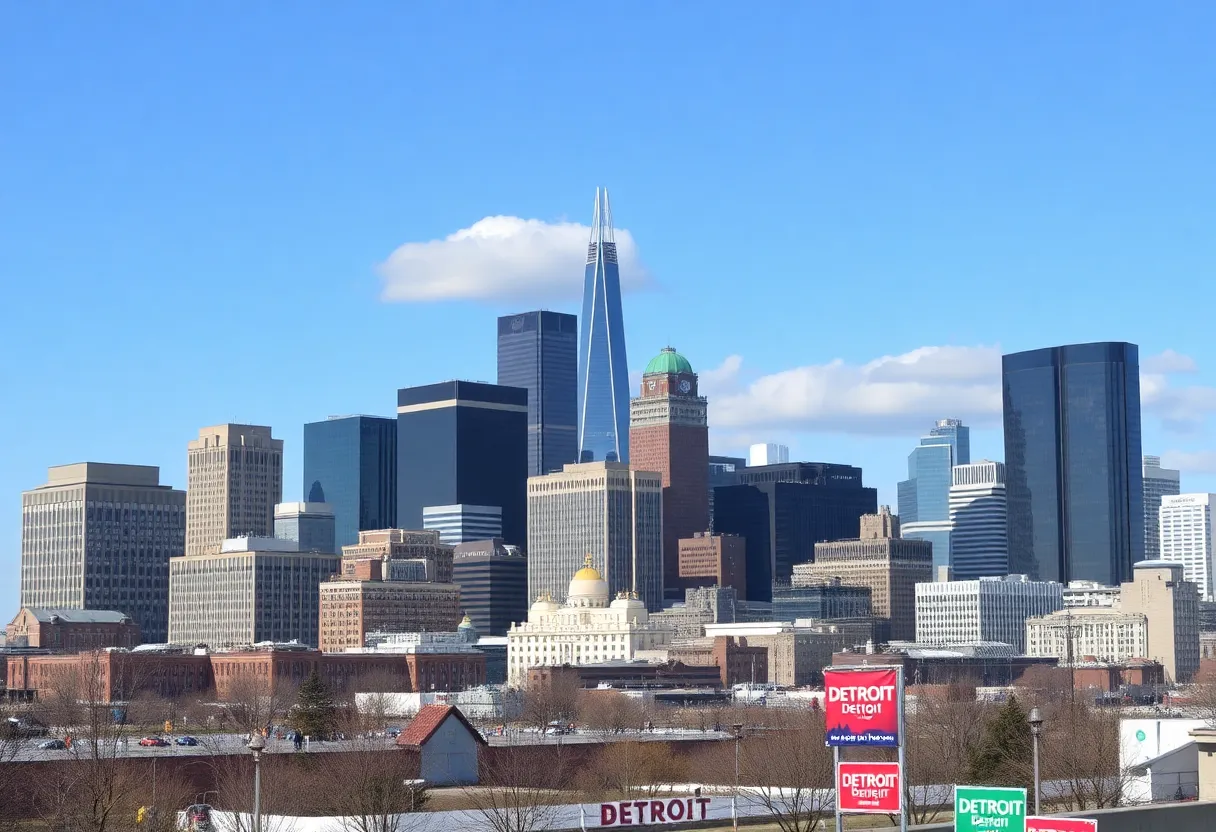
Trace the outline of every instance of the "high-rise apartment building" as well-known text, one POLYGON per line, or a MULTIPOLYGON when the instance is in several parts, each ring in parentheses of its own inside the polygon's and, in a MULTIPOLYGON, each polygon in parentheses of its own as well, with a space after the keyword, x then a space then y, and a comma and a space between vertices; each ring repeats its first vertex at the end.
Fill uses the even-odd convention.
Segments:
POLYGON ((1008 531, 1010 570, 1040 579, 1057 581, 1090 580, 1112 585, 1130 579, 1133 565, 1144 553, 1144 528, 1138 347, 1131 343, 1105 342, 1047 348, 1003 356, 1004 439, 1007 474, 1008 531))
POLYGON ((793 587, 818 585, 839 578, 842 585, 870 587, 873 615, 890 621, 890 638, 900 640, 912 640, 916 630, 916 585, 933 580, 932 545, 926 541, 899 537, 899 520, 885 507, 859 523, 861 538, 818 543, 814 547, 814 562, 796 564, 793 569, 793 587))
POLYGON ((576 462, 578 457, 578 321, 575 315, 548 311, 532 311, 498 318, 497 383, 504 386, 522 388, 528 391, 528 422, 527 429, 528 477, 560 470, 564 464, 576 462))
POLYGON ((732 587, 736 592, 736 597, 746 597, 746 548, 744 539, 736 535, 714 535, 707 532, 697 532, 690 538, 678 540, 678 563, 680 583, 687 588, 714 586, 732 587))
POLYGON ((663 555, 665 592, 674 597, 682 597, 679 567, 679 541, 709 529, 708 492, 708 436, 706 399, 698 395, 698 378, 687 359, 668 346, 647 365, 643 373, 640 394, 630 403, 630 434, 631 464, 642 470, 659 472, 663 483, 663 555))
POLYGON ((857 533, 862 516, 877 512, 877 491, 863 486, 861 469, 853 466, 823 463, 791 463, 787 464, 745 468, 737 473, 741 485, 720 488, 715 490, 714 533, 739 535, 745 539, 747 555, 747 602, 769 602, 773 582, 789 582, 794 564, 813 559, 816 543, 853 538, 857 533))
POLYGON ((460 588, 460 605, 480 635, 487 636, 504 636, 513 623, 525 621, 529 604, 527 594, 527 559, 518 547, 505 545, 500 537, 486 540, 465 542, 456 545, 453 564, 453 580, 460 588))
POLYGON ((1022 574, 969 580, 923 583, 916 585, 916 642, 924 644, 941 646, 979 642, 999 642, 1013 645, 1020 653, 1026 646, 1026 619, 1054 612, 1063 608, 1062 586, 1055 582, 1032 581, 1022 574))
POLYGON ((396 448, 397 426, 395 418, 355 415, 335 417, 303 425, 303 494, 308 502, 326 502, 333 510, 335 521, 335 545, 339 547, 356 543, 360 531, 396 528, 397 452, 396 448))
POLYGON ((578 351, 579 360, 577 393, 579 462, 629 462, 629 386, 618 260, 607 189, 597 189, 585 274, 578 351))
POLYGON ((216 552, 225 540, 244 536, 266 538, 273 537, 274 506, 282 501, 282 484, 283 441, 272 438, 270 427, 232 424, 201 428, 198 439, 188 443, 188 461, 186 537, 185 554, 189 556, 216 552))
POLYGON ((303 502, 289 502, 276 505, 274 511, 274 537, 293 541, 298 544, 300 551, 333 554, 337 552, 335 532, 335 517, 331 507, 325 503, 303 502))
POLYGON ((757 443, 749 446, 747 465, 753 467, 781 464, 788 464, 790 460, 789 446, 775 443, 757 443))
POLYGON ((933 544, 935 566, 951 566, 952 530, 949 511, 949 494, 952 482, 952 467, 970 463, 969 428, 956 419, 941 419, 935 425, 908 457, 908 479, 898 484, 898 510, 903 537, 926 540, 933 544))
POLYGON ((423 508, 423 529, 439 531, 442 542, 450 545, 502 537, 502 510, 495 506, 453 505, 451 506, 428 506, 423 508))
POLYGON ((1183 578, 1184 568, 1182 564, 1158 560, 1138 562, 1134 568, 1132 581, 1122 583, 1119 609, 1124 613, 1145 615, 1148 626, 1148 658, 1161 663, 1168 680, 1183 684, 1191 682, 1199 667, 1199 588, 1183 578))
POLYGON ((661 610, 663 598, 662 539, 662 481, 659 473, 634 470, 626 463, 599 462, 568 465, 560 472, 528 479, 528 594, 532 600, 544 596, 561 603, 571 575, 580 569, 587 555, 607 583, 613 598, 620 592, 635 592, 650 611, 661 610))
POLYGON ((1160 560, 1182 564, 1185 580, 1196 584, 1202 600, 1209 601, 1216 599, 1216 562, 1213 545, 1216 534, 1216 520, 1213 509, 1216 504, 1216 494, 1198 493, 1159 497, 1159 542, 1160 560))
POLYGON ((527 390, 520 388, 463 381, 447 382, 398 390, 398 462, 398 524, 410 528, 422 528, 425 507, 459 505, 497 507, 502 511, 502 537, 509 543, 520 545, 526 538, 527 428, 528 420, 527 390))
POLYGON ((954 466, 952 473, 952 482, 949 492, 949 520, 951 527, 952 575, 957 580, 973 580, 981 577, 1002 576, 1009 573, 1007 530, 1007 515, 1005 467, 1002 463, 985 460, 977 463, 954 466))
POLYGON ((1167 496, 1175 496, 1180 494, 1180 470, 1162 468, 1160 457, 1144 455, 1142 464, 1144 515, 1145 559, 1154 560, 1160 556, 1160 536, 1159 513, 1162 499, 1167 496))
POLYGON ((171 558, 170 564, 169 597, 169 642, 190 645, 205 644, 213 648, 253 644, 265 641, 284 642, 295 640, 312 647, 318 644, 319 585, 338 571, 339 559, 334 553, 301 552, 294 541, 272 538, 242 538, 224 540, 217 551, 171 558))
POLYGON ((165 642, 168 629, 169 559, 184 551, 186 526, 186 493, 159 484, 159 467, 86 462, 49 468, 47 483, 22 494, 22 524, 20 604, 24 607, 122 611, 138 624, 145 642, 165 642))

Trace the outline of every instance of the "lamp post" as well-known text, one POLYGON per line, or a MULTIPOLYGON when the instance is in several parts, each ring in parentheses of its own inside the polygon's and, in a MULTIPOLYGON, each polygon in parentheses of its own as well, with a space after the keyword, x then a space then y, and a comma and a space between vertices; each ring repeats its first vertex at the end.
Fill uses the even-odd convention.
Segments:
POLYGON ((739 753, 741 740, 744 726, 737 723, 732 725, 732 731, 734 738, 734 789, 732 795, 732 824, 733 832, 738 832, 738 818, 737 799, 739 788, 739 753))
POLYGON ((1039 744, 1044 720, 1037 705, 1031 709, 1028 715, 1028 720, 1032 732, 1033 766, 1034 809, 1037 816, 1040 811, 1040 777, 1039 754, 1039 744))
POLYGON ((247 747, 253 755, 254 765, 254 788, 253 811, 253 832, 261 832, 261 817, 260 812, 261 808, 260 781, 260 756, 266 745, 265 741, 260 732, 254 731, 247 747))

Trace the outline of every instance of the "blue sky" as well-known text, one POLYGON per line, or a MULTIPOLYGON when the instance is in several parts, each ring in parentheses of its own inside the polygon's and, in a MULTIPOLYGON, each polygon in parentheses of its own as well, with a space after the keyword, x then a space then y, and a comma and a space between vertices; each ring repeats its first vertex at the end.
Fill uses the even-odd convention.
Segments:
POLYGON ((1183 464, 1186 490, 1216 489, 1216 457, 1208 418, 1216 409, 1216 350, 1210 338, 1216 229, 1216 57, 1210 49, 1216 9, 1207 3, 613 4, 387 3, 8 3, 0 27, 0 253, 0 436, 0 600, 16 602, 21 491, 44 482, 46 466, 89 459, 161 465, 163 481, 185 487, 185 445, 203 425, 234 420, 271 425, 287 444, 286 499, 299 498, 302 423, 342 412, 392 413, 396 387, 454 377, 494 379, 494 316, 535 306, 577 311, 582 241, 596 185, 610 187, 617 224, 635 243, 625 309, 631 367, 637 368, 670 341, 705 375, 715 452, 739 452, 749 440, 788 441, 798 457, 856 463, 890 503, 909 449, 937 416, 958 416, 975 425, 974 455, 1000 458, 999 352, 1090 340, 1134 340, 1146 361, 1145 448, 1183 464))

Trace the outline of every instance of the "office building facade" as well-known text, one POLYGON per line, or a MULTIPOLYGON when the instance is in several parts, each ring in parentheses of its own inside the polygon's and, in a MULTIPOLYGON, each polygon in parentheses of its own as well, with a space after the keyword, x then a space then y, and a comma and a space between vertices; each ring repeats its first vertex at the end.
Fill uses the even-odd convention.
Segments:
POLYGON ((531 311, 497 318, 497 381, 498 385, 527 389, 528 395, 527 452, 529 477, 556 471, 578 459, 578 321, 575 315, 548 311, 531 311))
POLYGON ((502 538, 516 546, 526 540, 527 426, 528 415, 527 390, 458 380, 398 390, 398 502, 397 517, 399 526, 415 529, 423 527, 423 511, 426 506, 470 505, 499 507, 502 513, 502 538))
POLYGON ((393 634, 427 632, 453 632, 463 618, 460 609, 460 588, 452 583, 416 582, 352 579, 344 576, 319 583, 319 628, 318 645, 323 652, 338 652, 365 647, 368 633, 393 634))
POLYGON ((293 541, 298 544, 300 551, 333 554, 337 553, 335 517, 331 507, 325 503, 291 502, 276 505, 274 511, 274 537, 293 541))
POLYGON ((323 502, 331 506, 335 520, 335 545, 339 547, 357 543, 359 531, 396 528, 397 426, 395 418, 356 415, 337 417, 303 425, 303 494, 308 502, 323 502))
POLYGON ((933 544, 935 567, 952 566, 952 526, 950 521, 949 502, 953 466, 970 464, 969 428, 956 419, 941 419, 935 425, 908 457, 908 479, 898 484, 898 509, 903 536, 915 539, 928 540, 933 544))
POLYGON ((460 606, 480 635, 487 636, 504 636, 512 624, 526 620, 528 606, 527 559, 518 547, 505 545, 501 538, 460 543, 455 546, 453 566, 453 580, 460 588, 460 606))
POLYGON ((528 596, 532 600, 545 596, 560 604, 571 574, 578 570, 588 554, 608 585, 613 597, 619 592, 635 592, 651 612, 663 607, 662 528, 662 481, 658 473, 634 470, 626 463, 597 462, 568 465, 561 472, 528 479, 528 596))
POLYGON ((746 598, 746 541, 737 535, 714 535, 707 532, 699 532, 690 537, 678 540, 678 568, 680 584, 687 588, 717 586, 734 588, 737 597, 746 598))
POLYGON ((1032 581, 1022 574, 974 580, 922 583, 915 588, 916 620, 916 643, 943 646, 981 642, 999 642, 1012 645, 1020 654, 1026 647, 1026 622, 1028 618, 1048 614, 1063 608, 1062 586, 1055 582, 1032 581))
POLYGON ((612 217, 607 189, 597 189, 585 274, 578 351, 579 360, 577 393, 579 462, 629 462, 629 383, 617 251, 613 233, 612 217))
POLYGON ((243 536, 266 538, 273 537, 274 506, 282 501, 283 442, 273 438, 270 427, 236 424, 224 424, 200 429, 198 439, 188 443, 188 463, 186 537, 185 554, 189 556, 216 552, 225 540, 243 536))
POLYGON ((1091 661, 1120 664, 1148 656, 1148 622, 1142 613, 1127 613, 1111 607, 1086 607, 1082 608, 1070 608, 1026 620, 1026 655, 1034 657, 1056 657, 1065 666, 1091 661))
POLYGON ((1180 494, 1180 470, 1162 468, 1160 457, 1144 455, 1142 469, 1144 502, 1145 560, 1157 560, 1160 555, 1160 534, 1159 515, 1162 499, 1167 496, 1176 496, 1180 494))
POLYGON ((871 590, 869 586, 845 585, 840 578, 832 578, 821 583, 798 586, 778 586, 774 588, 773 601, 773 620, 780 622, 804 620, 841 619, 864 618, 872 615, 871 590))
POLYGON ((441 541, 449 545, 498 537, 502 536, 502 509, 496 506, 452 505, 450 506, 428 506, 423 508, 423 529, 439 531, 441 541))
POLYGON ((668 346, 647 365, 643 373, 639 395, 630 402, 630 434, 631 464, 642 470, 659 472, 663 485, 663 555, 665 591, 672 597, 682 597, 679 564, 679 541, 709 529, 708 490, 708 436, 706 399, 698 395, 698 378, 687 359, 668 346))
POLYGON ((1191 682, 1199 668, 1199 588, 1193 583, 1185 580, 1183 564, 1159 560, 1138 562, 1134 567, 1132 581, 1121 583, 1120 608, 1123 613, 1144 614, 1148 625, 1148 652, 1146 658, 1159 662, 1164 668, 1167 680, 1182 684, 1191 682))
POLYGON ((952 576, 957 580, 973 580, 981 577, 1002 576, 1009 573, 1007 530, 1006 472, 1003 463, 985 460, 981 462, 955 466, 952 471, 952 482, 949 492, 949 520, 951 527, 952 576))
POLYGON ((1048 348, 1002 356, 1002 368, 1010 569, 1039 579, 1057 581, 1090 580, 1112 585, 1131 578, 1132 566, 1145 553, 1138 348, 1131 343, 1105 342, 1048 348))
POLYGON ((1216 503, 1216 495, 1205 493, 1165 496, 1159 499, 1159 544, 1160 560, 1181 564, 1183 568, 1184 580, 1194 583, 1204 601, 1216 600, 1216 562, 1214 558, 1213 542, 1216 537, 1216 521, 1213 516, 1213 508, 1216 503))
POLYGON ((354 564, 373 560, 383 563, 385 578, 391 580, 408 580, 404 577, 388 577, 398 564, 407 566, 398 573, 402 576, 420 574, 415 570, 421 566, 423 577, 417 579, 431 582, 450 583, 453 579, 453 567, 454 547, 443 543, 438 531, 430 530, 420 530, 388 529, 360 532, 358 543, 342 547, 342 573, 346 575, 353 574, 354 564))
POLYGON ((737 472, 742 470, 746 465, 747 459, 740 457, 734 457, 715 455, 710 455, 708 469, 708 508, 710 519, 709 531, 713 531, 714 494, 715 488, 738 484, 737 472))
POLYGON ((20 602, 23 607, 121 611, 139 625, 144 641, 162 642, 167 638, 168 622, 169 560, 184 551, 186 530, 186 493, 160 484, 158 467, 99 463, 84 463, 50 467, 46 484, 22 494, 20 602))
POLYGON ((254 644, 265 641, 286 642, 295 640, 305 645, 317 646, 319 629, 319 586, 338 570, 340 560, 335 554, 301 552, 293 541, 270 538, 235 538, 223 542, 218 552, 175 557, 170 560, 169 600, 169 642, 188 645, 205 644, 212 648, 254 644))

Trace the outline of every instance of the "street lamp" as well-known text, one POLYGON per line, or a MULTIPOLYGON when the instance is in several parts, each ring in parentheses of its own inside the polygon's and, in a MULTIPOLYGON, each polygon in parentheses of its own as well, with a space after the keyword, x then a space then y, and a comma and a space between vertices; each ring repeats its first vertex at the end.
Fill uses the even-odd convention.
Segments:
POLYGON ((1037 816, 1040 811, 1040 778, 1039 755, 1039 743, 1044 721, 1038 706, 1031 709, 1028 715, 1028 721, 1032 730, 1033 760, 1034 811, 1037 816))
POLYGON ((260 732, 254 731, 247 747, 253 755, 254 765, 254 790, 253 813, 253 832, 261 832, 261 823, 260 806, 261 802, 260 787, 260 756, 266 746, 265 741, 260 732))
POLYGON ((734 738, 734 790, 732 794, 732 824, 733 832, 738 832, 738 819, 737 798, 739 787, 739 750, 744 726, 737 723, 732 725, 732 731, 734 738))

